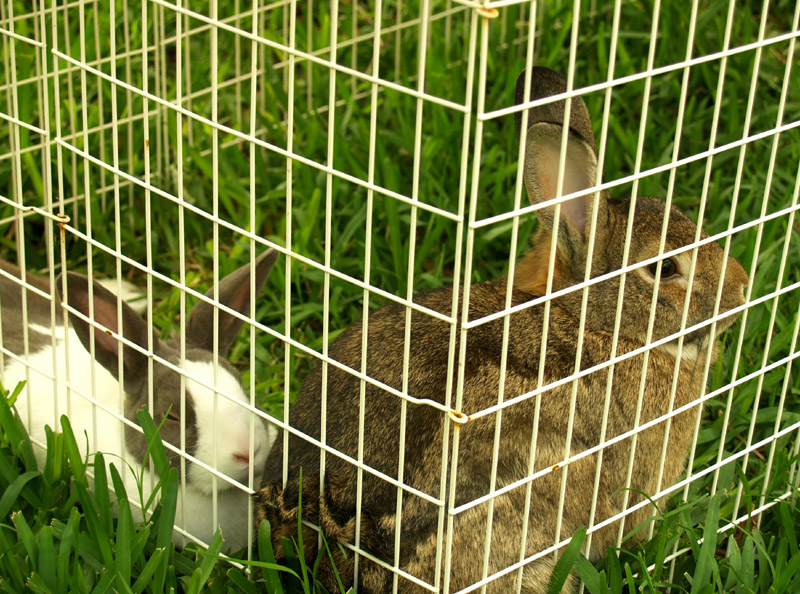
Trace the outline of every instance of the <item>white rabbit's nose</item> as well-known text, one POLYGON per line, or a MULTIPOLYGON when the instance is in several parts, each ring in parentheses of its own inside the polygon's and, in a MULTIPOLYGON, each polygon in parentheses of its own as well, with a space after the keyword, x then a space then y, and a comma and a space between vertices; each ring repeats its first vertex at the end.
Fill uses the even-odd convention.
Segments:
MULTIPOLYGON (((249 464, 251 458, 248 449, 241 452, 237 452, 233 454, 234 459, 240 462, 249 464)), ((254 458, 258 459, 261 448, 261 444, 256 444, 255 449, 254 458)))

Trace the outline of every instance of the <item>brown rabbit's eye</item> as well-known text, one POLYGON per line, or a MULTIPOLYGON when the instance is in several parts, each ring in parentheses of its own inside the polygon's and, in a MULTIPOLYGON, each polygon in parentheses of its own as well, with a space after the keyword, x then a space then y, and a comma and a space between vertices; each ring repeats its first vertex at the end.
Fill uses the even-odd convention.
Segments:
MULTIPOLYGON (((678 273, 677 265, 675 263, 672 259, 666 259, 662 261, 661 274, 661 278, 664 279, 672 277, 677 275, 678 273)), ((652 263, 648 268, 648 270, 653 277, 655 277, 657 272, 657 263, 652 263)))
POLYGON ((167 419, 168 419, 175 422, 179 422, 180 418, 177 413, 171 410, 167 414, 167 419))

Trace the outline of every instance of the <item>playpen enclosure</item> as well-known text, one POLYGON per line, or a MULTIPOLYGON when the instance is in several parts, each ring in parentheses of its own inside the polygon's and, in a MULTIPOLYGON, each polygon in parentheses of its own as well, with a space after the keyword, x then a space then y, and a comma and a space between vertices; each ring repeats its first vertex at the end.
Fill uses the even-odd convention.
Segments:
MULTIPOLYGON (((254 403, 281 423, 314 358, 328 361, 328 344, 342 330, 378 306, 393 300, 427 314, 412 298, 420 290, 496 278, 509 270, 535 225, 518 169, 519 151, 514 129, 514 82, 525 64, 548 65, 567 76, 594 118, 605 184, 614 195, 662 196, 681 206, 744 265, 751 279, 741 321, 728 331, 719 361, 708 370, 686 480, 662 489, 690 501, 721 493, 727 527, 791 494, 797 478, 799 384, 790 370, 797 355, 798 259, 797 222, 800 98, 796 45, 799 3, 693 2, 680 9, 667 3, 386 1, 172 2, 167 0, 0 2, 4 73, 0 79, 0 169, 4 257, 29 270, 88 269, 97 276, 129 278, 146 290, 151 319, 163 334, 176 329, 187 304, 173 286, 200 291, 270 245, 285 253, 255 308, 255 320, 229 357, 241 370, 254 403)), ((438 499, 447 519, 451 495, 443 491, 438 499)), ((465 330, 452 331, 450 349, 454 349, 465 330)), ((442 318, 455 327, 460 311, 442 318)))

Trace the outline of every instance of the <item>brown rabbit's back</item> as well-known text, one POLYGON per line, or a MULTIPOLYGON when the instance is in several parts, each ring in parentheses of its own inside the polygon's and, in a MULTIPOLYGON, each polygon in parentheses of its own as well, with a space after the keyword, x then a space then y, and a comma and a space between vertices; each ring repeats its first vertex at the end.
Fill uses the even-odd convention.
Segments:
MULTIPOLYGON (((304 469, 303 516, 314 523, 323 522, 327 537, 354 541, 358 468, 332 454, 326 456, 324 497, 316 502, 320 450, 291 435, 288 452, 293 469, 304 469)), ((403 483, 434 497, 440 497, 444 413, 430 406, 408 403, 403 483)), ((424 314, 412 312, 408 392, 412 396, 445 403, 450 325, 424 314)), ((498 399, 503 327, 502 318, 468 330, 462 412, 471 416, 498 399)), ((367 383, 364 420, 364 463, 393 478, 398 478, 401 399, 367 383)), ((456 505, 468 503, 489 493, 496 414, 489 414, 461 425, 456 495, 456 505)), ((536 390, 544 306, 529 307, 511 315, 504 399, 509 399, 536 390)), ((440 508, 414 495, 403 493, 400 566, 420 578, 432 582, 440 508)), ((402 389, 405 315, 401 306, 392 304, 369 317, 367 375, 398 390, 402 389)), ((365 471, 363 475, 361 546, 387 562, 394 558, 397 488, 365 471)), ((346 455, 357 459, 360 379, 329 365, 327 388, 327 444, 346 455)), ((503 410, 496 489, 528 477, 536 398, 527 398, 503 410)), ((534 473, 564 460, 572 382, 542 393, 534 473)), ((602 369, 579 379, 571 449, 573 455, 599 444, 608 370, 602 369)), ((518 561, 526 487, 522 485, 496 500, 490 574, 518 561)), ((476 557, 453 556, 451 590, 480 580, 487 505, 478 506, 455 518, 454 551, 475 550, 476 557)), ((559 469, 533 480, 527 554, 532 554, 555 543, 555 526, 563 471, 559 469)), ((551 306, 544 383, 548 384, 574 373, 577 321, 555 302, 551 306)), ((581 525, 587 525, 597 457, 592 455, 569 464, 562 540, 581 525)), ((269 456, 259 510, 275 526, 288 523, 282 513, 297 506, 298 484, 296 471, 285 490, 281 490, 282 440, 278 438, 269 456)), ((632 428, 637 404, 629 383, 641 375, 642 355, 618 363, 615 370, 606 440, 632 428)), ((604 449, 596 523, 620 511, 622 496, 611 494, 625 487, 631 443, 626 439, 604 449)), ((641 423, 667 413, 674 358, 657 350, 651 351, 641 423)), ((290 413, 290 425, 318 440, 320 435, 321 365, 316 365, 290 413)), ((664 424, 639 434, 631 488, 653 494, 656 490, 652 453, 662 451, 664 424)), ((504 309, 506 278, 473 286, 470 292, 470 320, 504 309)), ((357 323, 342 334, 331 349, 332 356, 352 369, 361 370, 362 325, 357 323)), ((585 370, 609 359, 611 336, 587 327, 580 366, 585 370)), ((391 573, 362 559, 359 571, 362 591, 382 591, 391 584, 391 573)), ((700 378, 687 363, 682 364, 675 406, 682 406, 700 386, 700 378)), ((692 429, 685 413, 672 421, 670 447, 685 453, 692 429)), ((414 298, 421 305, 448 314, 452 303, 452 289, 441 289, 414 298)), ((667 459, 662 484, 671 485, 683 469, 684 455, 667 459)), ((595 537, 594 552, 603 552, 617 532, 613 525, 595 537)), ((346 576, 352 573, 352 558, 337 558, 337 570, 346 576)), ((517 290, 512 296, 512 306, 531 300, 533 296, 517 290)), ((634 527, 650 510, 645 508, 627 524, 634 527)), ((639 346, 621 341, 619 354, 639 346)), ((401 581, 401 591, 413 591, 411 582, 401 581)), ((305 545, 314 549, 316 540, 310 532, 305 545)), ((542 570, 534 563, 525 572, 542 570)), ((491 587, 506 588, 501 580, 491 587)))

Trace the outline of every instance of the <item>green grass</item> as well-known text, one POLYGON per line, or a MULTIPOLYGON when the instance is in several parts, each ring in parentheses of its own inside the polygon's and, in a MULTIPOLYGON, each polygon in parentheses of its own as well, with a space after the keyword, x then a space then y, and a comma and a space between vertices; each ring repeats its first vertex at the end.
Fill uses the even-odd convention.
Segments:
MULTIPOLYGON (((334 177, 328 206, 325 172, 296 161, 292 167, 292 215, 287 215, 286 159, 272 151, 252 147, 221 131, 217 170, 210 155, 215 133, 206 125, 172 113, 149 117, 151 183, 207 212, 214 208, 213 180, 217 179, 219 217, 283 246, 290 227, 293 252, 323 263, 326 217, 331 222, 331 266, 344 273, 363 280, 368 209, 366 188, 334 177), (176 143, 179 127, 183 141, 182 179, 178 174, 176 143), (251 153, 255 159, 255 189, 250 200, 251 153)), ((745 525, 718 537, 715 548, 695 544, 705 527, 729 522, 739 495, 739 514, 786 490, 796 437, 793 433, 775 441, 773 470, 766 473, 771 445, 722 466, 717 476, 717 493, 710 495, 714 472, 692 482, 685 504, 679 495, 655 523, 654 536, 646 546, 611 554, 598 567, 597 579, 578 561, 578 570, 592 594, 604 589, 653 592, 670 580, 676 592, 704 592, 694 575, 708 575, 713 592, 779 592, 781 581, 796 579, 796 542, 789 527, 799 519, 790 499, 765 512, 757 529, 745 525), (675 546, 692 550, 678 557, 671 574, 661 561, 675 546), (656 564, 650 575, 641 568, 656 564)), ((155 270, 178 280, 183 253, 187 285, 203 291, 213 282, 213 255, 218 253, 220 277, 249 259, 249 243, 221 226, 217 247, 209 220, 186 210, 183 239, 178 233, 179 207, 154 193, 149 197, 158 222, 145 234, 143 188, 124 183, 115 211, 112 174, 61 149, 60 171, 56 144, 47 165, 36 134, 20 127, 20 147, 33 147, 20 159, 21 181, 14 187, 13 159, 0 160, 0 194, 42 206, 48 173, 65 199, 80 199, 66 210, 74 227, 86 232, 84 174, 88 176, 93 239, 114 247, 119 229, 123 254, 145 264, 148 240, 155 270)), ((323 164, 327 158, 328 133, 334 134, 333 168, 361 179, 369 177, 370 84, 336 74, 337 111, 333 130, 328 129, 328 69, 299 60, 295 68, 293 146, 296 154, 323 164)), ((376 193, 372 215, 370 284, 403 297, 412 279, 415 292, 451 283, 457 255, 456 226, 441 216, 418 210, 413 279, 408 276, 411 207, 376 193)), ((767 179, 773 137, 748 144, 742 163, 741 188, 734 192, 740 149, 724 151, 713 159, 703 226, 711 235, 760 217, 767 186, 766 214, 790 206, 800 157, 800 135, 795 128, 779 137, 774 175, 767 179)), ((249 105, 249 81, 233 83, 238 58, 243 73, 250 70, 250 42, 220 29, 218 40, 219 122, 235 130, 249 133, 251 112, 257 117, 260 139, 285 149, 287 108, 285 54, 268 48, 258 51, 263 69, 256 106, 249 105)), ((742 450, 751 431, 753 443, 773 434, 786 373, 783 366, 737 386, 728 405, 726 392, 705 404, 693 469, 695 473, 742 450)), ((716 146, 741 139, 757 52, 750 50, 729 57, 722 94, 718 96, 719 59, 692 67, 678 154, 682 158, 707 150, 715 105, 721 105, 716 146)), ((138 3, 131 1, 127 24, 118 1, 116 27, 106 11, 87 5, 83 19, 75 6, 58 12, 59 39, 49 44, 74 57, 80 57, 80 29, 83 22, 88 61, 109 57, 112 29, 120 52, 127 42, 133 57, 116 59, 117 77, 142 86, 142 31, 152 45, 161 27, 174 33, 175 16, 153 5, 144 22, 138 3)), ((767 365, 789 355, 799 302, 796 291, 757 306, 723 338, 727 346, 709 375, 709 391, 726 385, 736 364, 739 378, 761 369, 768 339, 767 365), (742 335, 740 360, 733 360, 742 335)), ((324 273, 311 265, 281 262, 277 265, 257 306, 257 320, 318 351, 323 346, 324 273), (291 287, 290 319, 284 319, 286 274, 291 287)), ((419 201, 457 212, 464 116, 452 110, 426 102, 421 135, 419 201)), ((386 88, 379 95, 374 183, 409 196, 413 186, 416 99, 386 88)), ((257 403, 271 414, 282 415, 285 377, 294 398, 313 359, 267 334, 256 335, 253 367, 247 339, 237 342, 229 357, 255 385, 257 403)), ((82 94, 80 72, 64 73, 69 63, 58 59, 61 128, 53 133, 111 163, 111 129, 73 138, 85 114, 89 129, 111 121, 112 85, 89 74, 82 94)), ((782 280, 777 277, 789 219, 785 216, 734 235, 730 251, 750 272, 753 299, 800 280, 798 225, 796 220, 782 280)), ((513 208, 517 155, 513 116, 484 123, 475 217, 481 219, 513 208)), ((459 103, 467 94, 467 11, 431 21, 425 89, 429 94, 459 103)), ((633 173, 646 82, 636 81, 613 89, 604 178, 611 181, 633 173)), ((485 110, 512 105, 515 78, 524 65, 525 44, 513 43, 521 8, 509 6, 490 26, 485 110)), ((652 78, 641 170, 671 162, 683 72, 678 70, 652 78)), ((594 16, 583 2, 576 59, 576 85, 603 83, 608 70, 613 6, 600 2, 594 16)), ((641 72, 647 67, 653 1, 623 3, 614 73, 617 78, 641 72)), ((768 45, 761 53, 749 134, 774 128, 789 46, 787 42, 768 45)), ((567 72, 572 3, 540 2, 536 62, 567 72)), ((379 76, 416 89, 418 26, 383 36, 379 76)), ((471 280, 493 279, 507 270, 512 226, 508 220, 476 231, 471 280)), ((690 10, 681 3, 662 3, 653 66, 667 66, 685 59, 690 10)), ((35 47, 15 41, 20 119, 42 126, 35 47)), ((692 56, 705 56, 721 50, 728 2, 719 0, 700 3, 692 56)), ((362 316, 363 291, 341 280, 330 279, 330 339, 362 316)), ((324 48, 330 38, 329 3, 315 2, 313 15, 304 1, 298 4, 297 47, 302 50, 324 48)), ((176 45, 172 41, 147 52, 148 87, 171 100, 176 94, 176 45)), ((184 66, 182 95, 209 87, 211 34, 206 30, 192 35, 181 48, 192 55, 190 74, 184 66)), ((143 119, 119 127, 120 169, 143 180, 146 160, 143 119)), ((676 169, 673 200, 696 219, 707 165, 704 159, 676 169)), ((27 266, 41 270, 62 245, 47 246, 44 218, 29 215, 24 226, 27 266)), ((761 3, 738 2, 731 34, 731 48, 753 42, 758 35, 761 3)), ((163 334, 177 330, 179 297, 156 280, 154 320, 163 334)), ((362 34, 375 26, 369 9, 340 5, 339 41, 347 40, 355 23, 362 34)), ((765 29, 766 38, 791 30, 793 3, 779 0, 770 6, 765 29)), ((780 427, 800 421, 800 382, 796 372, 789 376, 780 427)), ((336 62, 368 71, 373 46, 367 41, 338 50, 336 62)), ((800 120, 800 63, 795 53, 783 123, 800 120)), ((86 244, 67 231, 64 246, 69 267, 81 268, 87 259, 86 244)), ((669 172, 646 177, 639 185, 639 195, 667 195, 669 172)), ((117 90, 118 116, 142 115, 143 98, 117 90)), ((266 18, 266 38, 283 42, 283 11, 273 9, 266 18)), ((22 510, 40 547, 49 520, 32 521, 33 505, 22 510)), ((0 238, 6 258, 17 249, 22 231, 4 230, 0 238)), ((194 96, 186 108, 210 118, 210 94, 194 96)), ((94 248, 94 270, 112 274, 115 259, 94 248)), ((604 93, 585 96, 598 133, 604 93)), ((532 217, 520 220, 520 254, 537 222, 532 217)), ((15 21, 16 34, 32 37, 39 21, 27 19, 15 21)), ((396 22, 397 3, 385 2, 384 29, 396 22)), ((418 1, 403 1, 402 20, 417 16, 418 1)), ((472 118, 468 164, 473 172, 476 121, 472 118)), ((234 580, 223 563, 207 579, 234 580)), ((2 516, 4 538, 18 534, 10 517, 2 516)), ((239 3, 220 1, 219 17, 230 16, 239 3)), ((123 273, 143 285, 143 272, 124 265, 123 273)), ((0 128, 0 147, 11 146, 10 128, 0 128)), ((56 112, 56 86, 48 85, 51 115, 56 112)), ((16 16, 28 10, 20 0, 12 2, 16 16)), ((431 7, 436 16, 448 7, 441 0, 431 7)), ((208 15, 208 6, 199 1, 191 9, 208 15)), ((65 501, 75 500, 74 491, 62 486, 65 501)), ((249 16, 233 24, 250 31, 249 16)), ((110 74, 112 62, 105 58, 99 69, 110 74)), ((13 113, 3 92, 0 110, 13 113)), ((0 218, 10 216, 12 208, 0 205, 0 218)), ((625 184, 611 194, 630 194, 625 184)), ((371 296, 371 309, 385 301, 371 296)))
MULTIPOLYGON (((180 551, 175 549, 171 540, 179 486, 178 471, 169 465, 154 422, 145 410, 139 411, 139 419, 149 443, 152 463, 161 479, 146 504, 148 522, 135 523, 120 472, 99 453, 90 460, 82 458, 68 419, 62 416, 60 432, 47 431, 47 448, 44 468, 38 467, 32 444, 22 423, 11 405, 23 388, 21 383, 13 393, 0 392, 0 516, 0 592, 14 593, 93 592, 257 592, 266 583, 270 592, 312 592, 314 583, 312 571, 276 565, 269 537, 269 526, 264 522, 259 533, 253 560, 231 563, 220 554, 225 542, 218 530, 207 549, 191 545, 180 551), (249 565, 261 571, 260 576, 249 578, 240 565, 249 565), (280 587, 279 572, 290 576, 285 590, 280 587), (112 515, 111 492, 116 500, 116 513, 112 515)), ((297 556, 287 556, 297 564, 297 556)))

